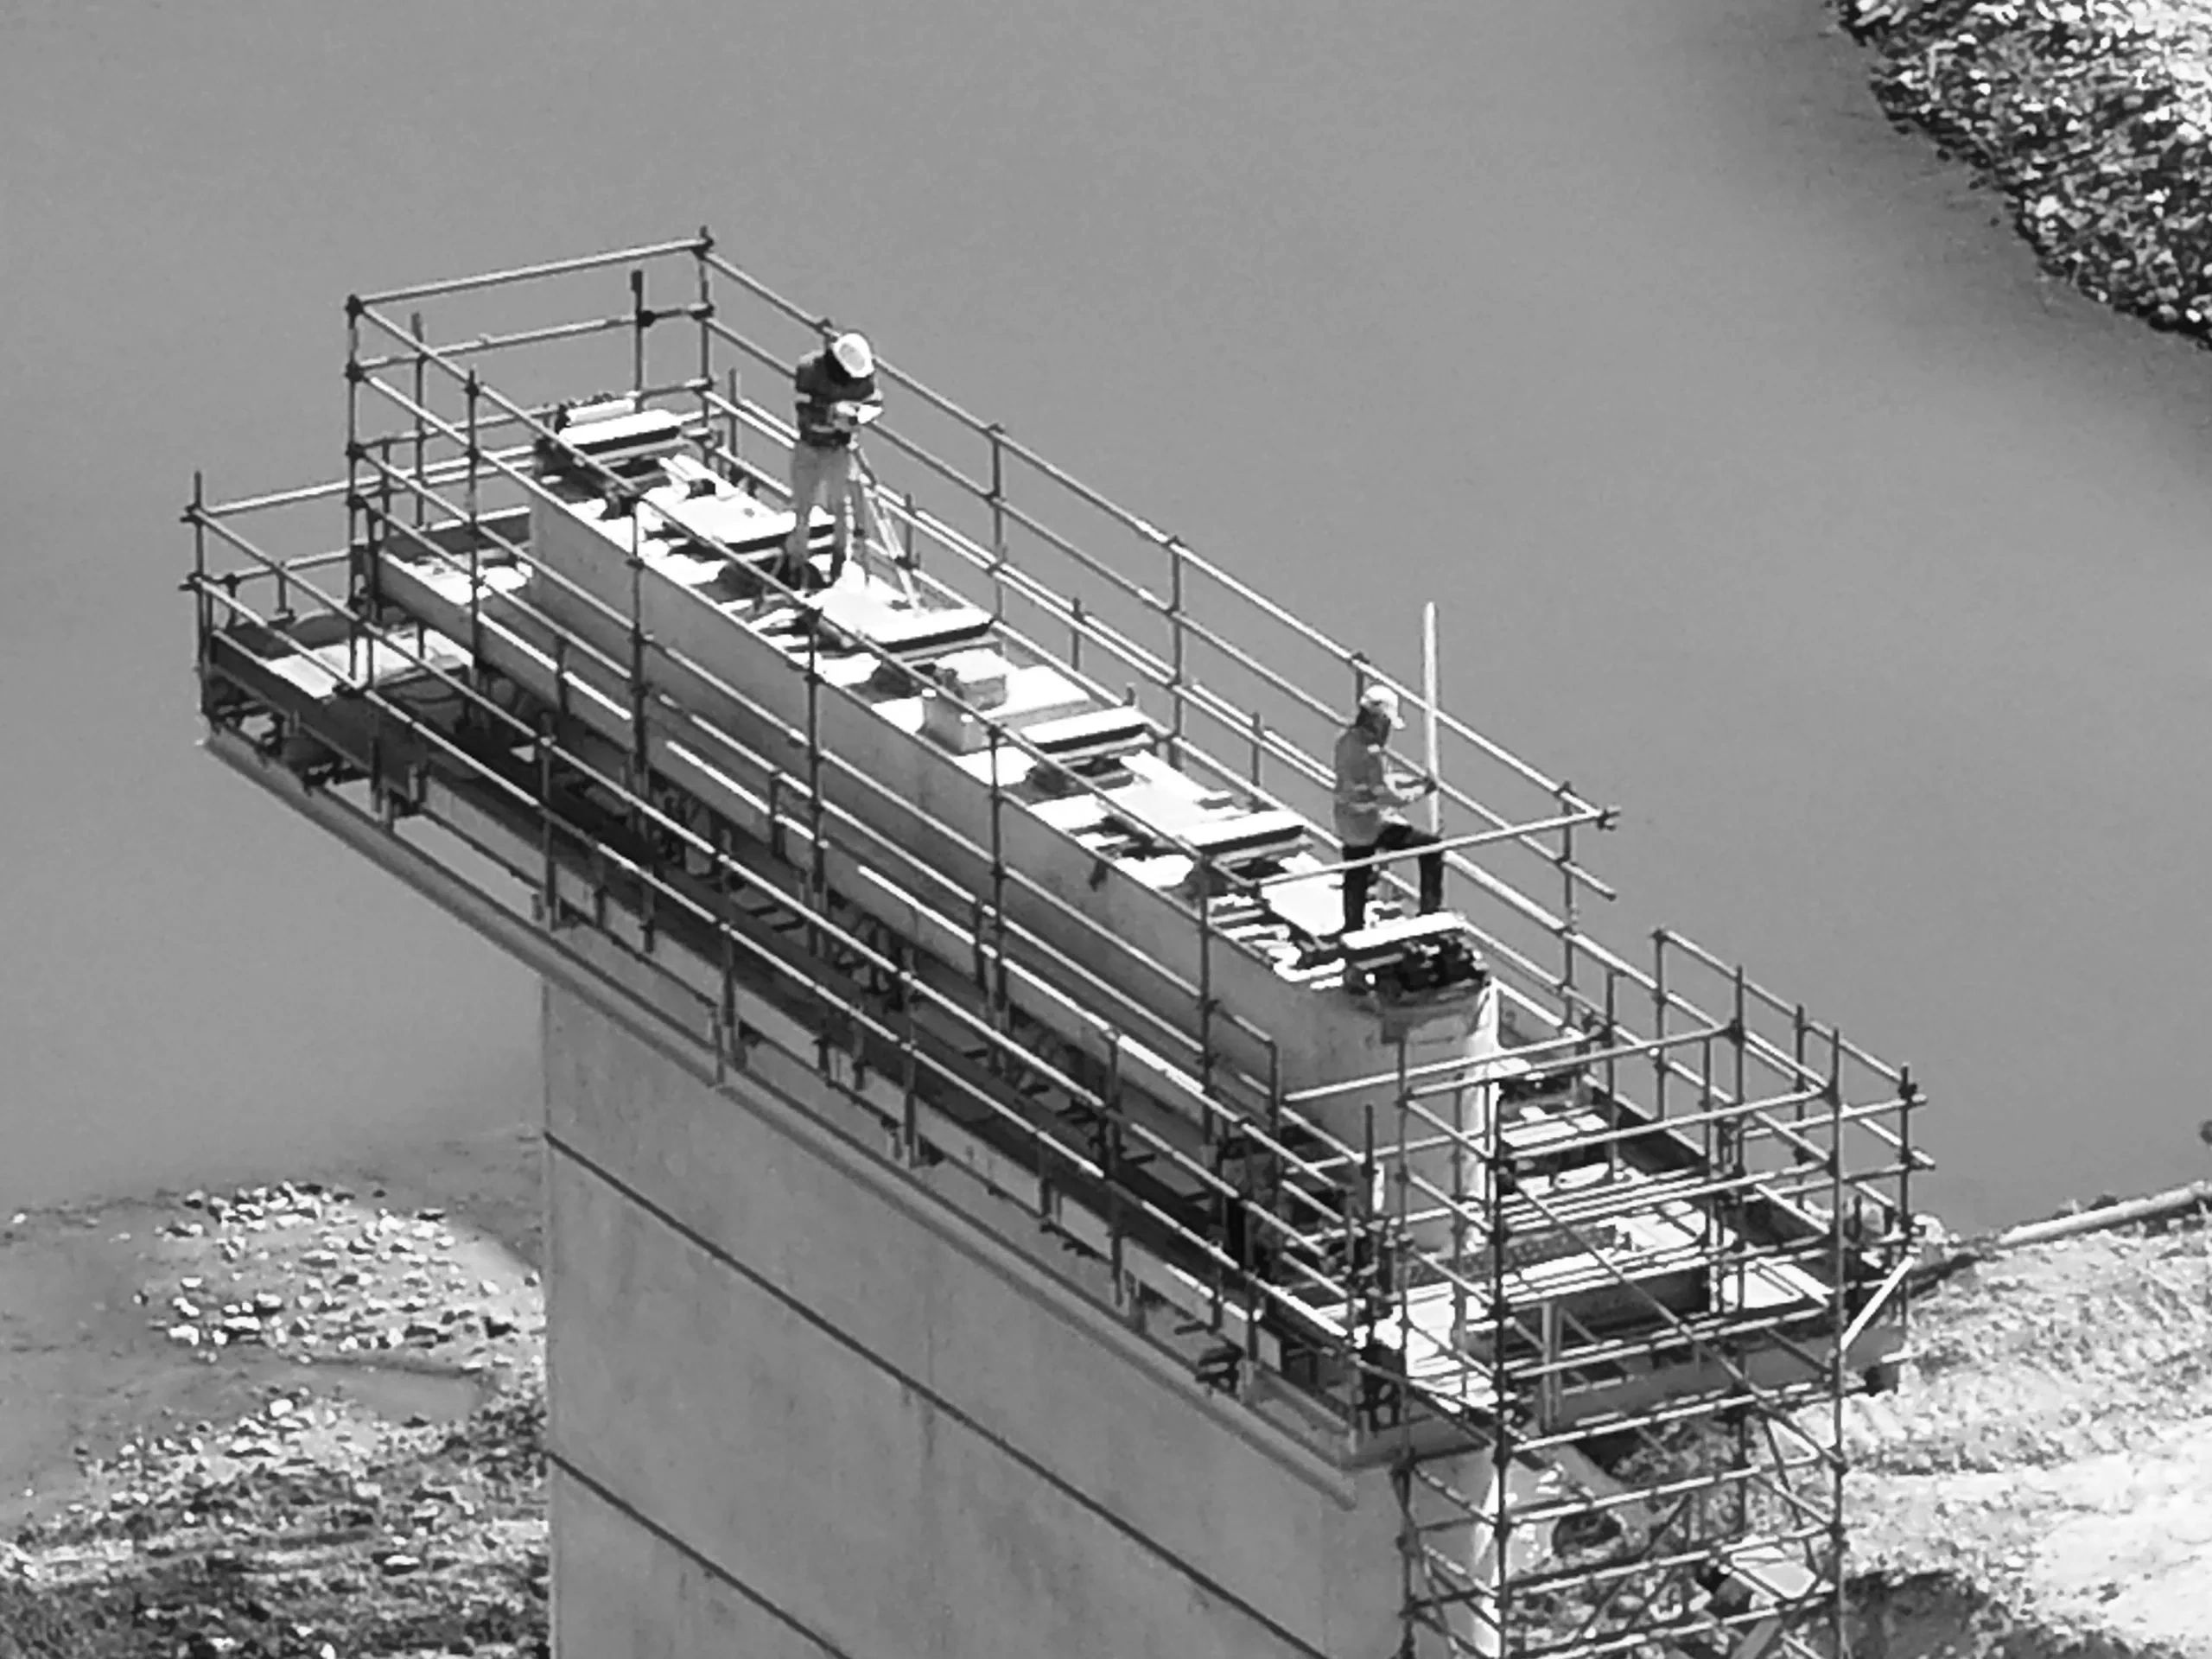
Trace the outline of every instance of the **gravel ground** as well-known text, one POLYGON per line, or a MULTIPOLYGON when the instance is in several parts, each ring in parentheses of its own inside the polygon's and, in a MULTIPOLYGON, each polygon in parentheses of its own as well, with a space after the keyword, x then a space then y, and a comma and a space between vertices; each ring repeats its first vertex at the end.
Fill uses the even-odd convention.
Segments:
MULTIPOLYGON (((1863 1607, 1872 1628, 1956 1629, 1962 1653, 2212 1655, 2212 1233, 2194 1230, 2106 1234, 2009 1254, 1954 1281, 1919 1308, 1904 1386, 1894 1394, 1852 1401, 1847 1415, 1847 1505, 1863 1607)), ((1867 1653, 1936 1651, 1907 1637, 1867 1653)))

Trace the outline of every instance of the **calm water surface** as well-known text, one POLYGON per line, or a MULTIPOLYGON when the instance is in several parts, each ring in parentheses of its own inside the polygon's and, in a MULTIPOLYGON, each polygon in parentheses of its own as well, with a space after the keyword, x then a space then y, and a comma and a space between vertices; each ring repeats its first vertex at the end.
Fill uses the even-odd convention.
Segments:
POLYGON ((1541 764, 1629 810, 1602 865, 1631 896, 1597 921, 1612 937, 1678 925, 1921 1073, 1936 1095, 1935 1204, 1968 1223, 2212 1173, 2196 1134, 2212 768, 2205 752, 2212 363, 2050 289, 1957 175, 1885 127, 1814 0, 1455 0, 1390 9, 1225 0, 1203 7, 663 5, 649 15, 562 3, 261 7, 0 0, 0 1205, 253 1166, 275 1172, 406 1135, 505 1122, 536 1108, 532 985, 490 949, 194 753, 176 510, 196 464, 238 493, 335 470, 345 292, 715 226, 738 257, 810 302, 871 327, 895 357, 1358 643, 1403 660, 1423 596, 1445 604, 1452 702, 1541 764))

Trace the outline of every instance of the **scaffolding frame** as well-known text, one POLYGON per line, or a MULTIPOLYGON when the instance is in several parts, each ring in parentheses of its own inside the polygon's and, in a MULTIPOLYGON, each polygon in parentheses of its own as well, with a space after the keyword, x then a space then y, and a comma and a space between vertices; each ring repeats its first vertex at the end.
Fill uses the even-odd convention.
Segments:
MULTIPOLYGON (((1205 877, 1180 914, 1196 935, 1194 979, 1145 959, 1152 995, 1119 991, 1086 965, 1093 952, 1139 953, 999 856, 997 765, 988 847, 937 826, 989 867, 989 893, 969 893, 828 796, 823 779, 882 787, 818 740, 823 680, 810 645, 804 721, 791 726, 648 632, 636 586, 626 616, 534 559, 520 521, 550 492, 531 469, 580 376, 567 352, 626 334, 627 397, 683 408, 698 460, 758 494, 785 499, 779 457, 792 355, 836 332, 724 257, 706 232, 679 240, 348 299, 345 478, 219 505, 196 476, 190 505, 199 692, 211 748, 540 965, 550 963, 650 1026, 688 1008, 721 1077, 791 1065, 829 1083, 918 1179, 970 1174, 1087 1264, 1087 1287, 1210 1386, 1326 1428, 1351 1464, 1388 1464, 1400 1506, 1402 1654, 1840 1653, 1843 1611, 1842 1412, 1876 1333, 1901 1318, 1913 1243, 1915 1081, 1680 933, 1657 931, 1643 969, 1584 930, 1582 902, 1613 891, 1580 862, 1576 836, 1614 817, 1443 710, 1451 881, 1509 1010, 1513 1062, 1414 1062, 1402 1036, 1389 1072, 1286 1090, 1275 1041, 1212 995, 1223 906, 1264 887, 1167 836, 1205 877), (626 267, 627 308, 434 340, 419 308, 590 282, 626 267), (487 569, 524 571, 622 629, 628 651, 610 654, 515 595, 486 607, 487 569), (379 575, 394 555, 449 570, 467 598, 435 624, 389 604, 379 575), (656 689, 656 662, 704 681, 785 740, 751 747, 656 689), (1508 1095, 1535 1084, 1604 1103, 1532 1151, 1510 1134, 1508 1095), (749 829, 714 816, 675 780, 704 767, 753 780, 766 809, 749 829), (931 916, 938 944, 899 936, 853 899, 871 881, 931 916), (1617 1240, 1669 1205, 1682 1237, 1623 1269, 1617 1240), (687 374, 656 382, 648 342, 664 324, 690 325, 687 374), (493 387, 479 362, 556 357, 537 391, 493 387), (1581 1160, 1612 1178, 1584 1193, 1547 1187, 1536 1167, 1581 1160), (1331 1134, 1314 1109, 1363 1092, 1364 1133, 1331 1134), (665 994, 648 1007, 607 976, 607 950, 665 994), (648 304, 651 275, 688 265, 680 304, 648 304), (1052 909, 1051 935, 1007 913, 1014 887, 1052 909), (1085 1011, 1095 1041, 1057 1036, 1046 1007, 1085 1011), (1557 904, 1535 899, 1499 867, 1535 863, 1557 904), (1541 1278, 1530 1243, 1574 1265, 1541 1278), (1791 1295, 1754 1305, 1753 1281, 1787 1282, 1791 1295), (772 376, 767 401, 745 395, 747 370, 772 376), (343 507, 344 546, 312 526, 343 507), (1442 1301, 1449 1338, 1418 1336, 1442 1301)), ((878 365, 898 397, 868 438, 890 454, 867 481, 878 556, 940 597, 963 599, 1097 697, 1155 709, 1175 764, 1284 809, 1319 817, 1338 711, 1309 685, 1405 684, 889 362, 878 365), (947 461, 931 424, 976 454, 947 461)), ((1027 743, 944 692, 1007 747, 1027 743)))

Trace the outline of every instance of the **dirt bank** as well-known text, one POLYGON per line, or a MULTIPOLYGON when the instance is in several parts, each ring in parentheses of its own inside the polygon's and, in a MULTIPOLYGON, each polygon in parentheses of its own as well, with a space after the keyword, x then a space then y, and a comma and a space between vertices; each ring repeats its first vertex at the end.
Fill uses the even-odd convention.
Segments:
POLYGON ((2048 270, 2097 301, 2207 343, 2212 337, 2212 0, 1831 0, 1845 26, 1868 50, 1875 93, 1896 124, 1923 131, 2006 198, 2014 224, 2048 270))

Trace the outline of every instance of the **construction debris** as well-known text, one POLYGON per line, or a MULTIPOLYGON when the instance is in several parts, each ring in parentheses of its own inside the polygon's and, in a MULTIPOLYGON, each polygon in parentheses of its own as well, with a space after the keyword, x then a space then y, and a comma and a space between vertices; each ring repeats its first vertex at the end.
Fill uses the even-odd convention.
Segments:
POLYGON ((1834 0, 1846 29, 1877 54, 1873 89, 1894 124, 1925 132, 2008 199, 2014 224, 2049 270, 2094 300, 2207 344, 2212 338, 2212 0, 1834 0))

